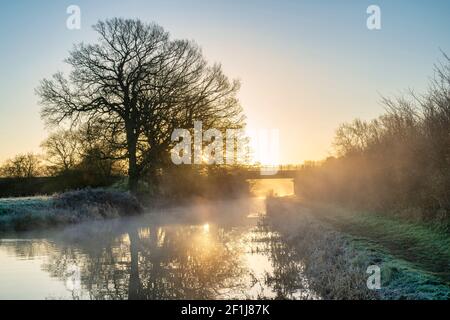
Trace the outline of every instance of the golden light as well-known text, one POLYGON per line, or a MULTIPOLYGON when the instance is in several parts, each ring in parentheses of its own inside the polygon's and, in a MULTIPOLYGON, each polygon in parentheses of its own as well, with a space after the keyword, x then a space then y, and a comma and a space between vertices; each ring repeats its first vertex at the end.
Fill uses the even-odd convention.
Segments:
POLYGON ((208 154, 202 154, 202 162, 207 164, 208 162, 209 164, 210 156, 208 154))
POLYGON ((209 231, 210 227, 208 223, 207 223, 203 225, 202 228, 205 233, 209 233, 209 231))
POLYGON ((140 239, 149 239, 150 237, 150 228, 140 228, 138 231, 139 240, 140 239))

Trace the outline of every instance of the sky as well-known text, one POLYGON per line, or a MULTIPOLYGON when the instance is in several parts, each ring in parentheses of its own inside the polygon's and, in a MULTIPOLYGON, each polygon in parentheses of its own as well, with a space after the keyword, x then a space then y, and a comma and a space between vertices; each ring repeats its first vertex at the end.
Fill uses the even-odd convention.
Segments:
POLYGON ((220 62, 228 77, 240 79, 242 86, 239 97, 247 118, 248 127, 255 130, 278 130, 280 142, 279 159, 281 163, 300 163, 306 160, 320 160, 332 152, 331 143, 338 124, 357 118, 370 119, 382 113, 381 96, 403 95, 409 88, 419 92, 424 91, 433 72, 433 67, 441 57, 441 50, 450 54, 450 1, 441 0, 429 1, 410 0, 370 1, 361 0, 307 1, 230 0, 138 1, 91 1, 22 0, 2 2, 0 11, 0 162, 18 153, 41 152, 39 145, 49 133, 40 117, 40 107, 34 91, 41 79, 49 77, 56 72, 69 70, 63 62, 74 43, 95 41, 97 37, 90 27, 99 20, 113 17, 138 18, 147 22, 156 22, 169 31, 174 39, 189 39, 198 42, 209 62, 220 62), (67 14, 66 10, 69 5, 78 5, 81 10, 81 30, 71 30, 66 27, 67 14), (366 25, 368 5, 379 5, 381 12, 381 30, 369 30, 366 25))

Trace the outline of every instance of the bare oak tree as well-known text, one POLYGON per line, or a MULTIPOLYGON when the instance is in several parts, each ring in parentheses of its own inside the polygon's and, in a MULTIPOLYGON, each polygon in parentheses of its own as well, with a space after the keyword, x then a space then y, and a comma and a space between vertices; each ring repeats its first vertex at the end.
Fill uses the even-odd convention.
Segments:
POLYGON ((242 110, 236 97, 239 86, 238 81, 231 81, 223 74, 220 65, 208 65, 199 47, 194 42, 183 40, 170 40, 169 34, 161 27, 155 24, 145 24, 138 20, 115 19, 99 22, 93 28, 100 36, 96 44, 79 44, 74 47, 66 61, 73 69, 68 77, 64 77, 62 73, 55 74, 52 79, 44 79, 36 90, 43 106, 42 116, 49 124, 56 125, 65 122, 75 125, 92 122, 102 123, 108 133, 113 133, 110 143, 123 152, 116 157, 128 160, 129 189, 136 192, 139 179, 145 170, 159 165, 164 162, 167 152, 171 146, 170 136, 174 128, 191 128, 194 120, 202 120, 205 127, 242 127, 243 123, 242 110))

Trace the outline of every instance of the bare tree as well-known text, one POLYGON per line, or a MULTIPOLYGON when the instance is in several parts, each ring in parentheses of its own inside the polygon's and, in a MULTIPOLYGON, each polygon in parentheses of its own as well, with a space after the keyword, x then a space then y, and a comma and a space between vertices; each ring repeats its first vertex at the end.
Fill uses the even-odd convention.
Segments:
POLYGON ((122 148, 118 147, 116 134, 102 125, 102 123, 89 123, 82 125, 77 132, 77 136, 80 146, 79 155, 80 153, 80 162, 77 167, 79 169, 86 172, 91 172, 94 176, 103 177, 110 177, 115 174, 123 174, 127 172, 123 168, 124 160, 121 160, 122 148))
POLYGON ((60 130, 53 133, 40 145, 45 151, 46 159, 49 163, 49 171, 54 174, 57 173, 66 172, 74 168, 80 160, 80 153, 81 143, 76 133, 69 130, 60 130))
POLYGON ((60 73, 55 74, 51 80, 44 79, 37 90, 43 105, 42 116, 50 124, 55 125, 67 120, 74 126, 82 122, 100 121, 113 134, 114 145, 124 150, 118 157, 128 160, 129 190, 136 191, 138 180, 145 168, 156 164, 166 149, 170 148, 170 134, 174 128, 190 127, 194 120, 202 120, 205 126, 219 125, 224 126, 241 126, 243 121, 241 108, 236 97, 239 86, 238 81, 229 81, 222 71, 219 65, 209 66, 203 57, 200 48, 190 41, 178 40, 172 41, 162 27, 154 24, 145 24, 138 20, 115 19, 99 22, 93 28, 101 35, 97 44, 79 44, 71 51, 67 62, 73 68, 68 79, 60 73))
POLYGON ((337 158, 327 160, 315 167, 305 167, 297 180, 297 188, 302 195, 315 201, 329 201, 359 207, 365 209, 400 212, 405 209, 406 214, 420 215, 425 219, 436 218, 440 221, 448 221, 450 208, 450 59, 445 53, 443 62, 436 66, 434 76, 427 91, 420 95, 415 94, 382 99, 386 112, 378 118, 368 121, 355 120, 340 126, 336 132, 334 143, 337 158))

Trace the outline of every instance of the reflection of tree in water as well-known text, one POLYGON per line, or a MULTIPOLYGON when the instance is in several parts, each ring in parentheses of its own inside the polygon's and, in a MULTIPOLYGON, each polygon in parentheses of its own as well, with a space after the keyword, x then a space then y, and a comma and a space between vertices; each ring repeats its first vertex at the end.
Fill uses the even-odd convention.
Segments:
POLYGON ((1 247, 5 249, 10 253, 25 260, 28 260, 38 256, 44 256, 50 254, 55 249, 53 244, 46 240, 39 240, 33 239, 29 240, 25 238, 26 239, 14 240, 0 240, 1 247))
POLYGON ((230 247, 225 242, 220 232, 215 233, 194 227, 180 227, 173 226, 156 231, 150 230, 149 241, 138 241, 141 259, 139 263, 143 297, 150 299, 177 299, 181 298, 192 299, 204 299, 218 297, 222 292, 222 288, 232 288, 239 285, 238 279, 242 271, 239 264, 238 255, 235 251, 238 248, 230 247))
POLYGON ((301 260, 278 233, 272 231, 262 217, 259 225, 251 230, 238 228, 224 229, 208 226, 170 225, 161 227, 149 221, 127 221, 122 220, 95 223, 66 229, 62 232, 45 235, 48 240, 35 240, 10 243, 7 250, 14 250, 16 255, 25 258, 46 257, 42 269, 64 282, 74 298, 107 299, 200 299, 223 298, 271 298, 286 299, 311 297, 306 280, 302 276, 301 260), (262 263, 258 266, 248 265, 247 254, 267 257, 269 260, 250 260, 250 263, 262 263))
MULTIPOLYGON (((90 237, 83 234, 83 239, 76 241, 75 246, 72 238, 67 242, 63 241, 57 244, 58 249, 51 253, 48 261, 43 268, 53 276, 66 281, 70 280, 75 269, 79 269, 80 283, 84 292, 88 292, 90 299, 207 299, 225 295, 224 288, 235 290, 241 287, 240 276, 244 271, 240 264, 238 248, 230 246, 232 242, 226 241, 227 234, 220 230, 212 232, 202 227, 182 226, 169 226, 167 227, 128 228, 127 232, 119 236, 108 233, 95 233, 90 237)), ((74 290, 73 294, 76 298, 79 294, 74 290)))
POLYGON ((301 266, 298 261, 294 260, 292 257, 292 251, 287 248, 285 244, 279 241, 270 240, 273 241, 271 248, 271 258, 273 269, 273 274, 266 276, 266 284, 271 287, 276 293, 276 298, 281 299, 285 299, 294 298, 299 291, 305 289, 303 279, 301 278, 302 270, 301 266))
MULTIPOLYGON (((258 226, 258 230, 261 237, 256 239, 258 250, 268 253, 272 265, 272 269, 270 273, 266 273, 264 284, 272 289, 275 294, 275 299, 306 299, 315 297, 308 288, 307 280, 302 276, 303 272, 301 261, 294 251, 286 242, 282 240, 279 234, 272 231, 266 221, 262 220, 258 226)), ((267 298, 262 296, 259 298, 267 298)))

